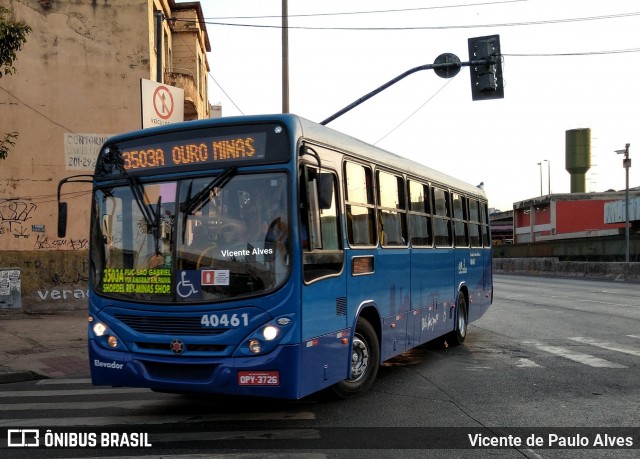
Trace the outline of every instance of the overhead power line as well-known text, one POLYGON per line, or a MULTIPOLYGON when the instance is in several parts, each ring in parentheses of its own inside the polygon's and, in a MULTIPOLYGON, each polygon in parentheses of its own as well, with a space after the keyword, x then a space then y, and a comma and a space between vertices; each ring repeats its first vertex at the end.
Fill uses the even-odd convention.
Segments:
MULTIPOLYGON (((529 26, 570 23, 627 18, 640 16, 640 12, 630 12, 624 13, 574 18, 553 19, 534 21, 510 22, 486 24, 468 24, 454 25, 432 26, 418 26, 384 27, 377 26, 361 27, 309 26, 288 26, 289 29, 306 30, 332 30, 355 31, 400 31, 423 30, 443 30, 504 27, 529 26)), ((212 21, 205 20, 203 24, 234 27, 261 28, 282 29, 282 25, 247 24, 212 21)), ((177 21, 195 23, 199 21, 179 19, 177 21)))
POLYGON ((392 133, 402 126, 435 97, 449 84, 455 79, 457 75, 452 78, 448 79, 442 86, 423 103, 416 109, 410 114, 406 117, 398 124, 376 141, 372 145, 376 145, 387 137, 392 133))
POLYGON ((631 53, 640 52, 640 48, 631 48, 627 49, 613 50, 591 51, 585 52, 561 53, 503 53, 502 56, 511 57, 560 57, 583 56, 598 55, 631 53))
POLYGON ((0 87, 0 90, 2 90, 21 104, 29 109, 33 111, 50 122, 70 132, 70 133, 77 134, 72 130, 54 120, 49 117, 42 112, 30 105, 20 99, 14 94, 8 90, 3 87, 0 87))
MULTIPOLYGON (((354 15, 377 14, 382 14, 398 12, 409 12, 429 10, 446 9, 470 7, 483 6, 501 4, 525 2, 530 0, 504 0, 497 1, 449 5, 435 6, 412 8, 377 10, 346 12, 320 13, 296 14, 289 14, 288 18, 301 17, 316 17, 339 16, 354 15)), ((281 19, 282 15, 263 15, 259 16, 234 16, 220 17, 204 18, 211 20, 246 19, 267 19, 276 18, 281 19)))

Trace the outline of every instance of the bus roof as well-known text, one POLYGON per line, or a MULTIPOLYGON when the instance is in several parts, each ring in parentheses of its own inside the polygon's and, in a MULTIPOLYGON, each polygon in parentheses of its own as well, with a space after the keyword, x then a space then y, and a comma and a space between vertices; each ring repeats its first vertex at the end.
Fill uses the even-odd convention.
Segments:
POLYGON ((431 181, 452 187, 460 191, 486 199, 486 193, 481 189, 468 183, 433 169, 425 165, 372 145, 333 129, 305 119, 300 117, 296 117, 300 123, 302 132, 302 137, 320 142, 350 153, 364 160, 369 161, 402 171, 410 175, 427 178, 431 181))
POLYGON ((399 171, 411 171, 409 175, 426 178, 432 181, 481 198, 486 199, 486 194, 482 189, 409 159, 372 145, 326 126, 314 122, 293 114, 273 114, 269 115, 259 115, 228 117, 190 121, 130 132, 112 137, 106 143, 117 143, 137 138, 186 130, 227 125, 261 124, 271 122, 279 122, 285 125, 293 135, 294 144, 300 139, 305 139, 346 152, 366 161, 371 161, 399 171))

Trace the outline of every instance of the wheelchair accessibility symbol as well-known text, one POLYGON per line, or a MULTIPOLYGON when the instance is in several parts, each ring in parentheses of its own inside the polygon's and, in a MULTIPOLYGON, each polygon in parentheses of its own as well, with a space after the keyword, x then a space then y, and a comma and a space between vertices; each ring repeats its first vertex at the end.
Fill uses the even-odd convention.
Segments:
POLYGON ((178 282, 176 290, 179 296, 183 298, 187 298, 198 293, 198 291, 195 287, 191 279, 187 278, 187 271, 181 271, 181 278, 180 282, 178 282))

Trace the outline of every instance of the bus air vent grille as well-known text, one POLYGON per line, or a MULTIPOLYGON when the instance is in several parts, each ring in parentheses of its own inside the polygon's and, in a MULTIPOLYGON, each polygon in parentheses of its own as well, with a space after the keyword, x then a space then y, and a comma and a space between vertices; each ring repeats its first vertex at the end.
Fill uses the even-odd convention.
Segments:
POLYGON ((147 371, 153 378, 174 381, 178 380, 194 382, 195 381, 210 381, 213 377, 213 373, 217 365, 199 364, 170 364, 157 362, 145 361, 143 363, 147 371))
POLYGON ((228 331, 224 328, 203 327, 201 323, 201 317, 178 317, 164 316, 160 317, 152 316, 142 316, 122 314, 116 314, 115 318, 134 330, 140 333, 156 335, 170 335, 203 336, 218 335, 228 331))
MULTIPOLYGON (((170 346, 165 342, 136 342, 137 349, 148 351, 157 351, 169 355, 174 355, 170 350, 170 346)), ((228 347, 224 345, 206 344, 194 344, 190 343, 187 347, 190 353, 196 352, 211 353, 221 353, 228 347)))
POLYGON ((338 297, 336 300, 336 316, 346 316, 347 312, 347 304, 346 297, 338 297))

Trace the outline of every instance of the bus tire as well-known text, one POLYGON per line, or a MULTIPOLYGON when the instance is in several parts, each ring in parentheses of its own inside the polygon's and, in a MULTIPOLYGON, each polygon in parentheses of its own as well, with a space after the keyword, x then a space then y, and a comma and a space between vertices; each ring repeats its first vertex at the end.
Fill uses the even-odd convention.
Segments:
POLYGON ((380 354, 379 341, 376 332, 370 323, 365 319, 360 317, 357 322, 356 329, 351 348, 351 376, 331 387, 333 393, 338 397, 344 399, 354 398, 366 392, 373 384, 377 375, 380 363, 380 354))
POLYGON ((456 311, 455 326, 454 330, 449 335, 447 340, 449 344, 455 346, 463 344, 466 338, 468 321, 468 308, 466 298, 463 292, 459 290, 458 294, 456 311))

